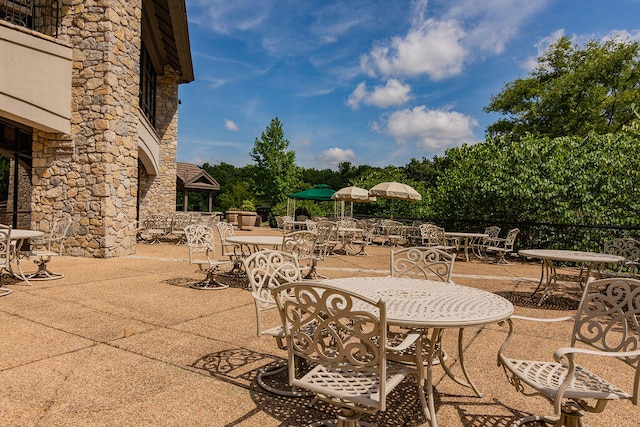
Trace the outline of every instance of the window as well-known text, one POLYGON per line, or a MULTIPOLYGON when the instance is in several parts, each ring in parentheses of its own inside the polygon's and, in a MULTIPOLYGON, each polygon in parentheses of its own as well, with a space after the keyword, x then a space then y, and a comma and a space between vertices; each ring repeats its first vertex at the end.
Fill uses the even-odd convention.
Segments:
POLYGON ((140 107, 143 112, 151 124, 155 127, 156 105, 156 73, 154 69, 153 64, 143 42, 141 51, 140 74, 140 107))

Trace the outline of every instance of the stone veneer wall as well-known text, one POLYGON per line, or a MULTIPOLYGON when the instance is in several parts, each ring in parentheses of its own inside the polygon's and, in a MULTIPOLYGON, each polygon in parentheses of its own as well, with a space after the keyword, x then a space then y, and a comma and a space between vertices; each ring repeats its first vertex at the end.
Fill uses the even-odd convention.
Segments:
POLYGON ((163 75, 158 77, 156 97, 156 130, 160 138, 160 155, 157 175, 149 175, 140 163, 141 170, 139 174, 140 184, 139 217, 143 219, 150 214, 169 214, 175 212, 176 200, 177 149, 178 129, 178 86, 179 76, 171 67, 165 66, 163 75))
MULTIPOLYGON (((32 217, 30 210, 31 206, 31 180, 27 170, 19 163, 18 170, 18 192, 17 209, 18 213, 17 218, 16 228, 30 228, 32 217)), ((8 191, 7 210, 9 211, 13 211, 14 196, 14 176, 13 172, 15 167, 15 160, 11 158, 10 162, 8 191)), ((5 218, 5 224, 13 225, 13 214, 7 214, 5 218)))
POLYGON ((62 22, 58 37, 74 46, 72 81, 72 135, 35 134, 33 147, 32 200, 33 223, 43 220, 51 221, 51 217, 65 211, 72 215, 77 234, 65 244, 67 254, 79 256, 106 257, 121 256, 135 252, 135 230, 138 166, 137 137, 141 16, 141 0, 62 0, 62 22))

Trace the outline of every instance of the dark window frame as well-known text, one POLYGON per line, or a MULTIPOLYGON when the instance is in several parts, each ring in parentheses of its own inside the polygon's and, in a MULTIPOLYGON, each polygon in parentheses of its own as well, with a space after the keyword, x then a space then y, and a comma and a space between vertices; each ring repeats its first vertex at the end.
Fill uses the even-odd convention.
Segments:
POLYGON ((156 117, 156 104, 157 82, 157 75, 150 56, 143 42, 142 44, 140 59, 140 107, 142 111, 151 124, 155 127, 156 117))

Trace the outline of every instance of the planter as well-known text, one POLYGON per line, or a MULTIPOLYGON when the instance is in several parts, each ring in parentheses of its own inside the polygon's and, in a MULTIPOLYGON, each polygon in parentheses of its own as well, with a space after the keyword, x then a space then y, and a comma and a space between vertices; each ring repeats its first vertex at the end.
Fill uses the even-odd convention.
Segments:
POLYGON ((238 225, 238 215, 242 212, 238 211, 226 211, 226 218, 227 222, 234 225, 238 225))
POLYGON ((242 211, 238 213, 238 225, 240 229, 245 230, 250 230, 254 228, 256 223, 257 217, 257 213, 255 212, 242 211))

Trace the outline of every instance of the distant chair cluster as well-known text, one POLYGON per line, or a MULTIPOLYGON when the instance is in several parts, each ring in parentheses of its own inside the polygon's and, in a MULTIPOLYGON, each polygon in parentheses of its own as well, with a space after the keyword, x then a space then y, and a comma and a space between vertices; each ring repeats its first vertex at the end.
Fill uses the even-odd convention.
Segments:
POLYGON ((510 229, 504 236, 500 237, 501 228, 497 226, 490 226, 481 231, 473 233, 451 232, 431 222, 414 221, 410 226, 399 221, 391 219, 373 219, 335 218, 330 220, 326 218, 301 219, 288 216, 277 216, 276 221, 278 229, 286 234, 294 231, 305 230, 318 232, 320 223, 324 223, 324 227, 336 228, 328 233, 322 232, 331 236, 324 240, 331 242, 328 254, 367 255, 366 247, 371 244, 393 247, 403 246, 408 247, 414 246, 435 248, 449 252, 463 251, 467 262, 470 254, 478 258, 502 264, 508 264, 507 258, 513 253, 516 240, 520 230, 516 228, 510 229))
POLYGON ((186 243, 185 227, 192 224, 205 224, 210 226, 221 220, 218 213, 207 214, 199 212, 175 212, 170 214, 152 214, 138 222, 137 236, 138 240, 147 243, 154 244, 163 242, 186 243))

